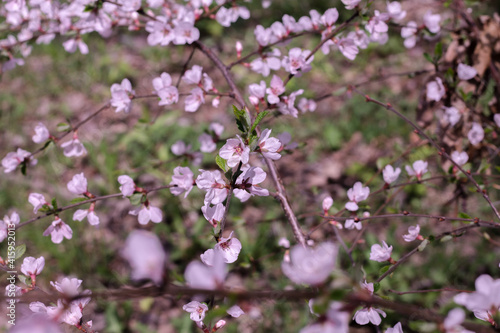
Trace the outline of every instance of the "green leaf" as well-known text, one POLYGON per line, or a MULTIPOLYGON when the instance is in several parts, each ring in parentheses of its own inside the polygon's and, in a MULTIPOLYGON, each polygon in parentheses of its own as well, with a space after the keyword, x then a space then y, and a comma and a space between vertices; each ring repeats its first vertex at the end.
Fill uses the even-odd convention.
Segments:
POLYGON ((238 129, 243 133, 247 133, 250 126, 250 119, 248 113, 243 109, 239 109, 235 106, 233 104, 233 111, 236 118, 236 121, 238 129))
POLYGON ((15 260, 16 260, 22 257, 24 254, 26 250, 26 246, 25 244, 21 244, 15 248, 15 260))
POLYGON ((143 195, 143 193, 133 193, 129 198, 131 204, 133 205, 137 205, 141 204, 142 199, 143 195))
POLYGON ((379 271, 380 274, 383 274, 387 272, 391 266, 392 265, 385 265, 387 266, 383 266, 379 271))
POLYGON ((21 164, 21 172, 25 177, 26 175, 27 164, 24 160, 21 164))
POLYGON ((229 171, 228 170, 232 169, 227 165, 227 161, 218 155, 217 155, 215 160, 217 165, 218 165, 221 170, 225 173, 229 171))
POLYGON ((252 133, 263 119, 269 114, 269 111, 263 111, 258 114, 249 132, 252 133))
POLYGON ((442 237, 440 241, 442 242, 446 242, 452 240, 453 238, 453 236, 451 235, 447 235, 443 237, 442 237))
POLYGON ((428 53, 424 53, 424 58, 431 63, 434 64, 434 62, 432 58, 428 53))
POLYGON ((58 132, 62 132, 67 131, 71 129, 71 126, 69 124, 65 123, 58 123, 56 127, 56 128, 58 132))
POLYGON ((54 211, 56 211, 58 208, 58 206, 56 198, 53 198, 51 201, 52 206, 54 211))
POLYGON ((17 277, 23 284, 28 285, 27 281, 26 283, 27 277, 23 275, 22 275, 18 275, 17 277))
POLYGON ((82 202, 88 200, 88 198, 82 197, 78 198, 75 198, 70 201, 70 204, 74 204, 82 202))
POLYGON ((46 204, 44 205, 37 211, 43 213, 47 213, 52 211, 52 208, 48 205, 46 204))
POLYGON ((418 251, 421 251, 419 252, 423 251, 430 242, 428 239, 424 239, 418 247, 418 251))
POLYGON ((436 63, 442 56, 443 52, 443 46, 442 42, 438 42, 435 47, 434 54, 434 59, 436 63))
POLYGON ((468 219, 472 219, 472 217, 467 214, 463 212, 459 212, 458 215, 458 217, 468 219))
POLYGON ((375 282, 374 285, 374 293, 376 293, 380 288, 380 284, 379 282, 375 282))

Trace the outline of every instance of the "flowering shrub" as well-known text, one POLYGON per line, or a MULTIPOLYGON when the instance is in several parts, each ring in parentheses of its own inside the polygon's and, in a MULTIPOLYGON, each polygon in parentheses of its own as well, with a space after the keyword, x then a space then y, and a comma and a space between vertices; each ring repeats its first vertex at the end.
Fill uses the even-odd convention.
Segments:
POLYGON ((499 15, 478 15, 491 10, 493 4, 472 4, 459 0, 436 3, 342 0, 330 8, 314 8, 315 1, 296 8, 295 3, 195 0, 78 0, 74 1, 6 0, 0 6, 1 19, 2 88, 23 90, 12 96, 2 92, 3 157, 2 200, 5 217, 0 222, 1 270, 6 272, 6 328, 13 332, 79 330, 83 332, 120 332, 205 331, 349 332, 361 327, 388 332, 497 332, 500 323, 499 240, 500 217, 497 192, 500 113, 499 15), (55 68, 59 80, 73 82, 52 92, 37 81, 41 93, 30 103, 31 87, 19 88, 43 62, 47 53, 60 61, 55 68), (19 109, 26 100, 36 110, 27 117, 19 109))

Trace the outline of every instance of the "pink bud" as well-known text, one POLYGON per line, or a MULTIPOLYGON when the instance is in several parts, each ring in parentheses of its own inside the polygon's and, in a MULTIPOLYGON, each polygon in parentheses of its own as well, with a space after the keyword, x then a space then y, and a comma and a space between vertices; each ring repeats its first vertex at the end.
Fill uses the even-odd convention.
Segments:
POLYGON ((225 326, 226 322, 225 320, 220 320, 215 324, 214 328, 214 332, 215 331, 225 326))
POLYGON ((237 41, 236 44, 237 58, 240 59, 241 57, 243 47, 240 41, 237 41))

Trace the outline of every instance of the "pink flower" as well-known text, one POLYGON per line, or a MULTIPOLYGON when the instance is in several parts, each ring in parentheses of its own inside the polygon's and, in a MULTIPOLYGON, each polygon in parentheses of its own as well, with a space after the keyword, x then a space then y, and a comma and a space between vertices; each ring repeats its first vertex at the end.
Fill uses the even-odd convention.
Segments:
POLYGON ((282 145, 278 139, 273 137, 269 138, 271 131, 270 129, 263 130, 259 139, 259 145, 260 151, 264 157, 274 160, 277 160, 281 158, 281 156, 278 152, 282 145))
POLYGON ((407 165, 405 168, 409 176, 416 176, 419 181, 424 173, 428 172, 427 166, 428 168, 428 163, 424 161, 420 160, 418 160, 413 163, 412 167, 407 165))
POLYGON ((85 194, 87 191, 87 180, 84 175, 83 172, 75 175, 69 183, 68 181, 67 187, 70 192, 79 195, 85 194))
POLYGON ((119 189, 123 195, 123 197, 127 197, 132 195, 135 191, 136 186, 132 178, 126 175, 122 175, 118 177, 118 181, 122 186, 119 187, 119 189))
POLYGON ((42 143, 49 139, 50 135, 49 131, 46 126, 42 123, 39 123, 35 128, 35 135, 32 136, 32 140, 36 143, 42 143))
POLYGON ((334 201, 333 200, 331 196, 327 196, 327 197, 323 199, 322 204, 323 212, 324 210, 325 216, 328 212, 328 211, 332 206, 334 201))
POLYGON ((370 19, 366 25, 366 30, 372 34, 375 33, 384 33, 388 31, 388 25, 384 22, 389 19, 389 14, 387 13, 382 13, 377 10, 374 11, 374 16, 370 18, 370 19))
POLYGON ((185 111, 188 112, 193 112, 197 111, 200 106, 205 102, 204 94, 202 89, 198 87, 191 89, 191 93, 185 100, 185 111))
POLYGON ((304 90, 302 89, 296 90, 298 91, 293 92, 288 96, 283 96, 282 98, 282 102, 278 102, 278 108, 281 113, 286 115, 290 115, 296 118, 297 118, 298 114, 298 110, 295 107, 295 101, 297 96, 302 94, 304 90))
POLYGON ((249 99, 251 103, 255 106, 259 104, 259 102, 264 100, 265 95, 266 91, 266 84, 264 81, 260 81, 260 83, 258 84, 250 84, 249 87, 249 91, 250 95, 249 99))
POLYGON ((204 205, 201 209, 204 216, 207 220, 214 228, 218 226, 216 225, 222 220, 225 210, 225 206, 221 203, 219 203, 211 207, 207 204, 204 205))
POLYGON ((406 26, 401 29, 401 36, 405 39, 404 44, 405 47, 409 49, 414 47, 417 41, 417 37, 416 34, 418 30, 417 25, 417 23, 413 21, 409 21, 406 25, 406 26))
POLYGON ((353 319, 354 319, 357 324, 361 325, 365 325, 371 322, 373 324, 377 326, 380 325, 381 321, 381 316, 385 318, 386 316, 385 312, 379 309, 374 308, 370 307, 368 307, 357 311, 355 314, 353 319))
POLYGON ((181 156, 186 154, 190 152, 191 148, 191 145, 186 145, 186 143, 181 140, 179 140, 172 145, 171 148, 172 153, 177 156, 181 156))
POLYGON ((391 257, 391 255, 393 247, 391 245, 390 248, 384 240, 383 242, 383 246, 376 244, 372 245, 371 250, 370 257, 369 259, 374 261, 381 262, 388 261, 391 257))
POLYGON ((473 123, 471 128, 467 135, 467 136, 469 140, 472 145, 478 145, 484 138, 484 130, 481 125, 477 123, 473 123))
POLYGON ((73 215, 73 220, 80 221, 82 221, 86 216, 90 225, 96 225, 100 224, 100 220, 98 216, 95 213, 91 205, 91 209, 87 210, 81 209, 76 210, 74 214, 73 215))
POLYGON ((227 160, 227 164, 230 168, 237 166, 240 162, 244 164, 248 163, 249 159, 250 150, 248 146, 246 146, 242 139, 239 137, 236 139, 228 139, 225 145, 221 148, 219 152, 219 156, 226 160, 227 160))
POLYGON ((263 182, 266 178, 266 174, 261 168, 257 167, 251 167, 249 168, 243 171, 243 172, 237 179, 235 183, 234 195, 238 198, 243 202, 247 201, 251 197, 255 195, 260 196, 268 196, 270 192, 266 189, 264 189, 257 185, 263 182))
POLYGON ((361 230, 362 226, 362 223, 360 222, 354 222, 354 219, 347 219, 344 224, 344 227, 349 230, 358 229, 356 230, 361 230))
POLYGON ((346 7, 346 9, 351 10, 355 8, 361 1, 362 0, 341 0, 342 2, 346 7))
POLYGON ((390 184, 397 180, 401 172, 401 169, 399 168, 394 169, 391 165, 387 165, 383 170, 383 178, 386 184, 390 184))
POLYGON ((116 108, 115 112, 125 111, 123 112, 129 113, 131 109, 131 98, 135 95, 135 91, 132 88, 130 81, 127 79, 123 79, 120 85, 115 83, 111 87, 111 93, 112 97, 110 102, 112 106, 116 108))
POLYGON ((452 126, 453 126, 459 122, 461 116, 460 111, 456 108, 452 106, 453 107, 444 107, 445 111, 445 113, 443 119, 452 126))
POLYGON ((178 166, 173 170, 174 174, 170 183, 170 185, 178 185, 175 187, 171 187, 170 190, 171 193, 177 196, 185 192, 184 199, 189 194, 193 187, 193 179, 194 173, 187 167, 182 167, 178 166))
POLYGON ((396 1, 392 2, 387 2, 387 11, 391 19, 392 19, 397 22, 401 20, 406 17, 406 11, 403 11, 401 7, 401 3, 400 3, 396 1))
POLYGON ((192 44, 195 41, 199 39, 200 33, 198 29, 194 27, 193 23, 182 21, 184 22, 179 22, 176 26, 174 30, 174 38, 173 43, 176 45, 192 44))
POLYGON ((439 102, 442 99, 446 92, 446 90, 442 82, 441 78, 437 77, 436 77, 435 81, 430 81, 427 85, 427 100, 439 102))
POLYGON ((163 217, 162 212, 159 208, 155 207, 154 207, 149 204, 148 205, 144 204, 141 209, 138 208, 134 210, 129 211, 130 216, 131 215, 138 215, 138 220, 141 225, 145 225, 149 223, 149 221, 151 221, 155 223, 159 223, 162 221, 163 217))
POLYGON ((497 126, 500 127, 500 114, 495 114, 494 117, 494 121, 497 126))
POLYGON ((326 242, 319 245, 314 249, 297 245, 290 250, 290 261, 283 261, 281 266, 284 274, 295 283, 299 284, 318 285, 322 283, 328 278, 335 267, 335 264, 338 251, 337 246, 330 242, 326 242))
POLYGON ((198 65, 194 65, 191 69, 187 70, 185 73, 182 77, 182 81, 188 84, 192 84, 197 85, 201 82, 202 78, 202 73, 203 69, 202 67, 198 65))
POLYGON ((358 48, 354 40, 355 39, 347 38, 341 38, 337 40, 337 45, 340 51, 344 56, 350 60, 354 60, 359 52, 358 48))
POLYGON ((281 61, 279 57, 281 56, 281 52, 277 49, 274 49, 270 52, 264 52, 261 57, 257 58, 250 63, 251 70, 261 74, 266 77, 269 75, 271 70, 279 70, 281 67, 281 61))
POLYGON ((216 205, 223 202, 226 199, 229 189, 227 188, 225 180, 223 180, 220 171, 212 171, 198 170, 202 173, 197 177, 196 182, 198 188, 207 191, 204 202, 207 204, 211 204, 216 205))
POLYGON ((14 212, 13 212, 10 217, 7 215, 5 215, 3 220, 0 220, 0 242, 1 242, 6 238, 7 238, 8 233, 8 229, 16 228, 15 227, 18 223, 19 225, 20 219, 18 213, 14 212))
POLYGON ((202 321, 205 317, 206 310, 207 312, 209 307, 205 304, 197 301, 191 301, 190 303, 186 304, 183 306, 183 310, 189 313, 190 313, 190 319, 196 322, 202 321))
POLYGON ((77 49, 78 48, 81 54, 88 54, 89 50, 87 45, 82 39, 80 36, 75 37, 77 38, 72 38, 68 40, 62 44, 65 50, 69 53, 74 53, 77 49))
POLYGON ((234 318, 237 318, 246 313, 237 305, 234 305, 228 309, 227 312, 228 314, 234 318))
POLYGON ((393 328, 389 328, 384 332, 387 333, 403 333, 402 326, 401 322, 398 322, 393 328))
POLYGON ((206 133, 202 133, 198 138, 199 143, 200 141, 200 151, 205 153, 209 153, 214 151, 217 147, 217 146, 212 136, 206 133))
POLYGON ((419 225, 418 224, 415 226, 410 226, 408 229, 408 234, 403 235, 403 239, 407 242, 411 242, 418 238, 419 237, 420 229, 419 225))
POLYGON ((152 83, 156 93, 160 99, 159 104, 160 106, 165 105, 170 105, 178 102, 179 95, 177 87, 171 85, 172 81, 170 75, 164 72, 158 77, 153 79, 152 83))
POLYGON ((307 50, 303 50, 299 48, 293 48, 289 51, 289 55, 283 57, 282 64, 284 69, 291 74, 295 75, 301 73, 309 72, 312 68, 310 64, 313 60, 315 56, 311 56, 307 61, 306 58, 310 55, 311 51, 307 50))
MULTIPOLYGON (((16 169, 18 165, 20 165, 27 158, 31 155, 31 153, 22 149, 18 148, 16 152, 9 152, 2 160, 2 166, 4 169, 4 173, 9 173, 16 169)), ((30 163, 31 165, 35 165, 37 164, 37 160, 35 159, 30 159, 30 163)))
POLYGON ((214 249, 210 249, 200 256, 203 263, 207 265, 212 266, 214 261, 214 256, 217 250, 219 250, 223 257, 225 263, 232 263, 236 261, 241 250, 242 246, 241 242, 237 238, 233 238, 233 231, 228 238, 221 237, 218 243, 214 247, 214 249))
POLYGON ((156 45, 160 45, 164 46, 169 44, 175 37, 174 33, 169 21, 166 17, 162 16, 156 16, 154 20, 150 20, 147 22, 145 30, 150 33, 147 38, 148 44, 152 46, 156 45))
POLYGON ((483 314, 483 318, 477 317, 482 320, 485 320, 484 317, 491 317, 491 311, 500 311, 500 279, 493 279, 490 275, 484 274, 476 278, 475 285, 476 291, 472 293, 462 293, 455 296, 454 299, 455 303, 465 306, 468 310, 476 312, 485 311, 489 314, 483 314))
POLYGON ((61 243, 64 238, 71 239, 72 237, 72 229, 58 217, 56 215, 55 219, 48 228, 44 231, 43 236, 48 236, 50 233, 51 237, 51 241, 56 244, 57 244, 61 243))
POLYGON ((67 141, 61 144, 61 146, 63 149, 63 154, 67 157, 74 157, 72 156, 78 157, 83 155, 87 153, 86 149, 80 141, 75 132, 73 139, 69 141, 67 141))
POLYGON ((198 261, 193 261, 187 266, 184 274, 186 282, 193 288, 197 288, 211 290, 222 288, 227 274, 227 269, 223 255, 219 249, 214 250, 213 262, 213 266, 208 266, 198 261))
POLYGON ((451 155, 452 160, 460 166, 462 166, 467 163, 467 162, 469 158, 468 154, 465 152, 463 152, 453 151, 451 155))
POLYGON ((285 89, 284 84, 280 77, 273 75, 273 77, 271 80, 270 86, 266 91, 268 95, 267 99, 270 104, 276 104, 281 100, 278 96, 284 93, 285 89))
POLYGON ((134 230, 128 236, 123 249, 121 250, 121 254, 129 263, 132 269, 131 278, 133 280, 141 280, 145 279, 152 280, 155 284, 160 285, 163 280, 163 278, 167 256, 159 239, 155 234, 144 230, 134 230))
POLYGON ((309 112, 313 112, 316 110, 317 106, 316 102, 312 99, 301 98, 298 103, 298 108, 302 113, 309 112))
POLYGON ((363 187, 362 183, 360 182, 356 182, 352 188, 348 190, 347 195, 350 201, 350 202, 346 203, 345 208, 350 211, 357 211, 359 208, 357 204, 359 202, 367 199, 370 193, 370 189, 367 187, 363 187))
POLYGON ((424 23, 428 30, 432 33, 438 33, 440 30, 440 24, 441 16, 438 14, 433 14, 429 9, 424 16, 423 19, 424 23))
POLYGON ((28 257, 24 258, 23 263, 20 268, 22 273, 27 276, 29 277, 39 275, 42 271, 44 267, 45 263, 45 260, 43 256, 42 256, 37 259, 33 257, 28 257))
POLYGON ((469 80, 473 78, 477 75, 477 71, 474 67, 466 65, 462 63, 459 63, 457 69, 457 73, 460 80, 469 80))
POLYGON ((30 193, 28 200, 30 204, 31 204, 34 206, 34 210, 33 211, 35 215, 41 207, 48 205, 48 203, 45 199, 43 195, 38 193, 30 193))

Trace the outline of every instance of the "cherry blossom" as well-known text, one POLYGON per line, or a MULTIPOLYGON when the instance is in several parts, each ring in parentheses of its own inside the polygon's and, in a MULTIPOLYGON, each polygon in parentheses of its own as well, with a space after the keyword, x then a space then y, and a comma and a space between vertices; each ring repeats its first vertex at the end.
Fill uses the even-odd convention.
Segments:
POLYGON ((391 19, 392 19, 396 22, 400 21, 401 20, 406 17, 406 11, 403 11, 401 7, 401 3, 396 1, 392 2, 387 2, 387 11, 391 19))
MULTIPOLYGON (((326 320, 321 322, 315 323, 311 325, 304 327, 299 333, 348 333, 349 331, 350 314, 343 310, 344 304, 335 301, 330 303, 328 309, 326 313, 326 320)), ((309 303, 310 309, 312 299, 309 303)))
POLYGON ((111 93, 112 97, 110 102, 112 106, 116 108, 115 112, 119 112, 124 111, 125 113, 129 113, 131 109, 131 100, 135 93, 129 80, 124 78, 120 84, 113 84, 110 89, 111 89, 111 93))
POLYGON ((186 282, 193 288, 197 288, 210 290, 222 288, 227 274, 227 269, 221 249, 214 249, 213 263, 211 267, 198 261, 193 261, 187 266, 184 274, 186 282))
POLYGON ((282 133, 277 135, 278 140, 279 139, 283 146, 285 150, 290 150, 294 149, 298 147, 298 143, 296 142, 291 142, 291 140, 292 138, 290 133, 288 132, 284 132, 282 133))
POLYGON ((465 81, 469 80, 473 78, 477 75, 477 71, 474 67, 466 65, 462 63, 459 63, 457 69, 457 74, 460 80, 465 80, 465 81))
POLYGON ((28 257, 24 258, 23 263, 20 268, 22 273, 27 276, 30 277, 38 275, 41 273, 44 267, 45 263, 45 258, 42 256, 37 259, 33 257, 28 257))
POLYGON ((359 52, 358 48, 354 40, 354 39, 348 37, 346 38, 341 38, 336 41, 336 44, 340 51, 346 58, 350 60, 354 60, 359 52))
POLYGON ((466 315, 465 317, 465 312, 460 308, 453 308, 448 314, 443 323, 443 327, 444 327, 446 333, 475 333, 472 331, 470 331, 463 328, 460 324, 464 322, 466 315))
POLYGON ((169 185, 178 185, 175 187, 171 187, 170 190, 171 193, 177 196, 185 192, 184 199, 189 194, 193 187, 193 179, 194 173, 187 167, 179 167, 174 168, 173 173, 172 180, 169 185))
POLYGON ((401 322, 398 322, 393 328, 389 328, 384 332, 387 333, 403 333, 402 326, 401 322))
POLYGON ((281 52, 277 49, 274 49, 270 52, 265 52, 261 54, 262 57, 257 58, 250 63, 250 67, 252 71, 259 73, 265 77, 269 76, 271 70, 279 70, 281 67, 281 61, 279 57, 281 56, 281 52))
POLYGON ((427 83, 427 100, 439 102, 442 99, 446 92, 446 90, 442 82, 441 78, 437 77, 436 77, 434 81, 431 81, 427 83))
POLYGON ((210 153, 216 150, 217 146, 212 136, 206 133, 202 133, 198 138, 199 143, 200 141, 200 151, 206 153, 210 153))
POLYGON ((494 117, 494 121, 497 126, 500 127, 500 114, 495 114, 494 117))
POLYGON ((356 223, 354 219, 347 219, 344 224, 344 227, 349 230, 358 229, 356 230, 361 230, 362 226, 362 224, 360 221, 356 223))
POLYGON ((269 137, 271 133, 271 129, 266 129, 262 131, 259 140, 259 145, 260 151, 264 157, 274 160, 277 160, 281 158, 281 156, 278 151, 279 151, 282 145, 279 139, 273 137, 269 137))
POLYGON ((56 215, 55 219, 48 228, 44 231, 43 236, 47 236, 50 235, 51 237, 51 241, 56 244, 57 244, 61 243, 64 238, 69 239, 71 239, 73 234, 72 229, 57 216, 56 215))
POLYGON ((401 36, 405 39, 404 42, 404 46, 409 49, 414 47, 417 41, 417 36, 416 34, 418 30, 417 25, 417 23, 413 21, 409 21, 406 25, 406 26, 401 29, 401 36))
POLYGON ((69 53, 74 53, 77 49, 79 50, 81 54, 88 54, 89 50, 87 45, 82 39, 80 36, 75 37, 77 38, 72 38, 63 43, 63 46, 65 50, 69 53))
POLYGON ((353 187, 348 190, 347 195, 350 201, 350 202, 346 203, 345 208, 350 211, 357 211, 359 208, 358 204, 359 202, 367 199, 370 193, 370 191, 369 187, 363 187, 362 183, 360 182, 356 182, 353 187))
POLYGON ((81 221, 86 217, 90 225, 96 225, 100 224, 100 220, 98 216, 95 213, 91 204, 91 208, 88 210, 80 209, 76 210, 74 214, 73 215, 73 220, 80 221, 81 221))
POLYGON ((387 13, 382 13, 378 10, 374 10, 374 16, 372 16, 366 25, 366 30, 372 34, 375 33, 384 33, 388 31, 388 25, 384 22, 389 19, 389 14, 387 13))
POLYGON ((324 198, 322 202, 322 208, 325 215, 327 215, 329 210, 332 206, 334 201, 333 200, 331 196, 328 196, 324 198))
POLYGON ((67 157, 78 157, 83 155, 87 153, 86 149, 85 148, 78 138, 76 132, 75 132, 72 140, 62 143, 61 146, 63 149, 63 154, 67 157))
POLYGON ((249 99, 252 104, 252 105, 256 106, 262 101, 264 101, 266 90, 266 85, 265 81, 261 80, 259 84, 250 84, 249 87, 249 92, 250 94, 249 99))
POLYGON ((309 57, 306 61, 306 59, 312 52, 308 50, 303 50, 299 48, 292 48, 289 52, 288 56, 284 56, 282 61, 282 65, 285 70, 291 74, 301 76, 296 74, 298 74, 307 72, 311 70, 312 68, 310 64, 313 60, 314 56, 309 57))
POLYGON ((145 30, 150 33, 147 39, 148 44, 152 46, 157 45, 168 45, 175 37, 173 30, 168 22, 167 18, 163 16, 156 16, 155 20, 151 20, 147 22, 145 30))
POLYGON ((357 324, 361 325, 365 325, 369 323, 371 323, 376 326, 380 325, 381 321, 381 316, 385 318, 386 317, 386 313, 382 310, 371 307, 367 307, 357 311, 355 314, 353 319, 354 319, 357 324))
POLYGON ((473 123, 471 128, 468 133, 467 136, 469 140, 472 145, 478 145, 484 138, 484 130, 481 125, 477 123, 473 123))
POLYGON ((461 293, 455 296, 454 299, 455 303, 465 306, 469 310, 474 312, 475 316, 479 319, 492 322, 493 315, 499 311, 500 311, 500 279, 493 279, 490 275, 484 274, 476 278, 475 285, 476 291, 472 293, 461 293))
POLYGON ((213 266, 215 251, 219 250, 223 257, 225 263, 232 263, 236 261, 241 250, 242 246, 241 242, 238 239, 233 237, 233 233, 232 231, 228 238, 221 237, 218 242, 214 247, 214 249, 210 249, 200 256, 203 263, 209 266, 213 266))
POLYGON ((229 167, 233 167, 237 166, 240 162, 244 164, 248 163, 249 160, 250 148, 246 146, 242 139, 238 135, 238 139, 228 139, 226 143, 219 151, 219 156, 226 160, 229 167))
POLYGON ((278 242, 278 246, 280 246, 286 248, 286 249, 290 248, 290 242, 287 238, 283 237, 281 238, 280 238, 278 242))
POLYGON ((80 195, 84 194, 88 192, 87 187, 87 180, 83 173, 83 172, 75 175, 69 183, 68 181, 67 187, 70 192, 75 194, 80 195))
POLYGON ((198 188, 206 191, 205 200, 205 204, 209 203, 215 205, 223 202, 226 198, 229 190, 226 184, 225 180, 222 179, 222 175, 219 170, 211 171, 199 170, 201 174, 197 177, 196 182, 198 188))
POLYGON ((291 280, 298 284, 318 285, 324 282, 329 276, 334 269, 338 250, 337 246, 330 242, 326 242, 320 244, 314 249, 297 245, 290 250, 290 261, 283 261, 281 265, 283 273, 291 280))
POLYGON ((284 94, 285 90, 284 84, 280 77, 273 75, 273 78, 271 79, 270 86, 271 87, 267 88, 266 93, 268 94, 267 99, 270 104, 277 104, 280 100, 279 95, 284 94))
POLYGON ((290 115, 296 118, 297 118, 298 114, 298 110, 295 107, 295 100, 297 96, 302 94, 304 90, 303 89, 299 89, 298 91, 293 92, 288 96, 284 96, 282 97, 282 101, 278 103, 278 108, 281 113, 286 115, 290 115))
POLYGON ((265 28, 261 25, 257 25, 255 29, 254 30, 254 34, 257 41, 260 46, 266 46, 277 41, 277 37, 273 34, 273 31, 269 28, 265 28))
POLYGON ((383 245, 376 244, 372 245, 369 259, 375 261, 382 262, 390 260, 393 247, 391 245, 390 248, 384 240, 382 243, 383 245))
POLYGON ((171 78, 169 74, 164 72, 158 77, 153 79, 152 83, 156 93, 160 99, 159 104, 160 106, 165 105, 170 105, 178 102, 179 95, 177 87, 172 86, 172 82, 171 78))
POLYGON ((35 135, 32 136, 33 143, 34 142, 39 144, 46 141, 50 138, 50 134, 49 131, 46 126, 42 123, 38 123, 38 124, 35 128, 35 135))
POLYGON ((202 321, 205 317, 206 310, 207 312, 209 307, 205 304, 197 301, 192 301, 183 306, 183 310, 189 313, 190 313, 190 319, 196 322, 202 321))
POLYGON ((26 316, 17 320, 16 321, 16 325, 12 327, 9 332, 11 333, 42 332, 59 333, 63 332, 59 325, 42 313, 38 313, 30 316, 26 316))
POLYGON ((350 10, 356 8, 361 1, 362 0, 341 0, 342 2, 346 7, 346 9, 350 10))
POLYGON ((193 24, 185 21, 179 22, 176 26, 174 30, 174 35, 173 44, 178 45, 191 44, 199 39, 200 33, 198 29, 193 26, 193 24))
POLYGON ((130 196, 135 192, 136 186, 133 180, 130 176, 126 175, 122 175, 118 177, 118 181, 121 185, 119 188, 124 198, 130 196))
POLYGON ((6 238, 7 238, 8 233, 8 229, 11 229, 18 225, 20 221, 20 217, 19 217, 18 213, 14 212, 10 215, 11 216, 5 215, 3 220, 0 220, 0 242, 1 242, 6 238))
POLYGON ((164 270, 167 256, 164 250, 160 240, 156 235, 148 231, 142 230, 134 230, 129 235, 121 252, 121 254, 129 263, 132 269, 131 278, 133 280, 141 280, 145 279, 152 280, 155 284, 160 285, 163 280, 164 270))
POLYGON ((383 178, 386 184, 390 184, 397 180, 401 172, 401 169, 399 168, 394 169, 391 165, 386 165, 386 166, 383 170, 383 178))
POLYGON ((200 84, 200 83, 202 79, 202 73, 203 69, 202 67, 198 65, 194 65, 191 69, 187 70, 182 77, 182 81, 188 84, 192 84, 196 85, 200 84))
POLYGON ((438 14, 433 14, 429 9, 424 16, 423 19, 424 23, 428 30, 432 33, 438 33, 440 30, 440 26, 441 16, 438 14))
POLYGON ((185 100, 185 111, 188 112, 194 112, 198 110, 201 105, 205 102, 204 94, 202 89, 198 87, 191 89, 191 93, 185 100))
POLYGON ((228 309, 227 312, 228 314, 234 318, 237 318, 246 313, 237 305, 234 305, 228 309))
POLYGON ((162 212, 159 208, 152 206, 148 203, 142 206, 142 208, 139 208, 129 211, 130 216, 131 215, 136 215, 138 216, 138 220, 141 225, 145 225, 149 223, 149 221, 151 221, 155 223, 159 223, 163 220, 163 216, 162 212))
POLYGON ((316 102, 312 99, 301 98, 298 103, 298 108, 302 113, 309 112, 313 112, 316 110, 317 106, 316 102))
POLYGON ((410 226, 408 229, 408 234, 403 235, 403 239, 407 242, 411 242, 418 238, 421 238, 419 232, 420 234, 420 227, 418 224, 415 226, 410 226))
POLYGON ((4 169, 4 173, 9 173, 13 171, 17 168, 17 166, 24 162, 27 158, 29 158, 30 165, 36 165, 38 160, 31 158, 30 159, 31 153, 22 149, 18 148, 16 152, 9 152, 2 160, 2 166, 4 169))
POLYGON ((443 117, 446 122, 450 124, 450 126, 455 126, 458 122, 459 121, 461 116, 460 111, 456 108, 452 106, 453 107, 444 107, 445 111, 444 117, 443 117))
POLYGON ((412 166, 407 165, 405 168, 409 176, 416 176, 418 180, 421 180, 423 174, 424 174, 429 171, 428 170, 428 162, 422 161, 423 160, 418 160, 414 162, 412 166))
POLYGON ((45 198, 42 194, 36 193, 30 193, 28 199, 29 203, 34 207, 33 213, 36 214, 40 208, 41 208, 46 205, 49 205, 45 198))
POLYGON ((243 202, 247 201, 251 197, 255 195, 260 196, 268 196, 270 192, 266 189, 261 188, 258 184, 262 183, 265 179, 267 175, 260 167, 251 167, 247 169, 242 169, 243 173, 238 177, 235 183, 234 195, 238 198, 243 202))
POLYGON ((467 163, 467 162, 469 158, 468 154, 465 152, 463 152, 453 151, 451 155, 452 160, 460 166, 462 166, 467 163))
POLYGON ((219 203, 213 206, 208 205, 204 205, 201 209, 204 216, 211 225, 215 228, 222 219, 224 215, 225 210, 225 206, 221 203, 219 203))

